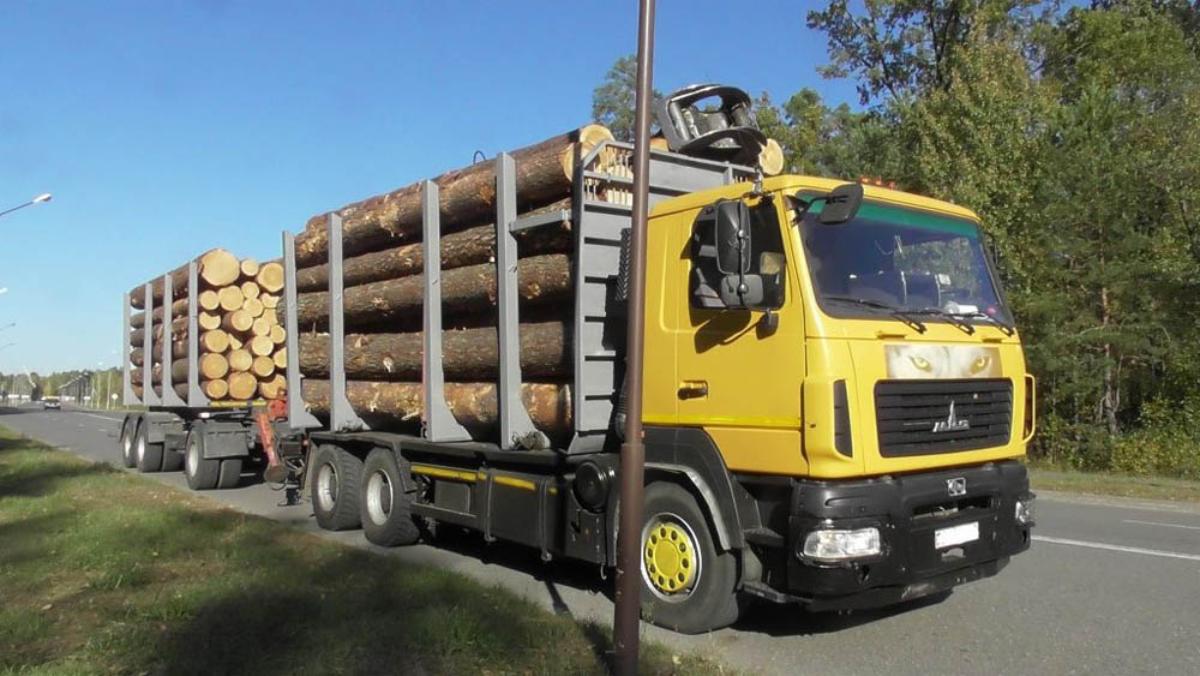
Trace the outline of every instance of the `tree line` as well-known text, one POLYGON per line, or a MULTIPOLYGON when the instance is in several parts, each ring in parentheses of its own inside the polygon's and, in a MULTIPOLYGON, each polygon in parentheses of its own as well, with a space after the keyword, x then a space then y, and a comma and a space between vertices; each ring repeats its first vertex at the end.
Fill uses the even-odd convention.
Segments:
MULTIPOLYGON (((783 100, 764 93, 757 100, 759 126, 784 147, 788 172, 845 178, 883 177, 910 191, 962 204, 978 212, 998 260, 1003 284, 1020 328, 1029 368, 1038 377, 1038 436, 1030 452, 1053 463, 1082 468, 1151 472, 1200 478, 1200 326, 1200 27, 1200 3, 1181 0, 1104 0, 1073 7, 1034 0, 831 0, 826 8, 808 13, 807 24, 828 39, 828 63, 819 68, 825 77, 853 79, 861 106, 827 105, 816 91, 804 88, 783 100)), ((594 117, 628 135, 632 60, 619 61, 594 96, 594 117)))

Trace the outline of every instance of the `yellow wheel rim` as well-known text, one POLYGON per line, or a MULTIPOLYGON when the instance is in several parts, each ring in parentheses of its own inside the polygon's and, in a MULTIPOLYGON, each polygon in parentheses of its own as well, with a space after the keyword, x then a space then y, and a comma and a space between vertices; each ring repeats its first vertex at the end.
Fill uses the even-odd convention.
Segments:
POLYGON ((688 590, 695 578, 697 565, 697 555, 695 542, 688 532, 674 523, 659 521, 649 528, 645 537, 643 554, 646 577, 650 584, 659 592, 668 595, 688 590))

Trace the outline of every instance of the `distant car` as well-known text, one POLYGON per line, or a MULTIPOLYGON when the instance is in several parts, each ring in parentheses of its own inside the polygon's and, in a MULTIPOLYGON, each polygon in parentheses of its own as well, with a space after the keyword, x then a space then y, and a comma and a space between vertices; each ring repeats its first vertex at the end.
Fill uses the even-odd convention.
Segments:
POLYGON ((53 396, 43 398, 43 406, 44 410, 48 410, 52 409, 59 410, 61 409, 61 401, 59 397, 53 396))

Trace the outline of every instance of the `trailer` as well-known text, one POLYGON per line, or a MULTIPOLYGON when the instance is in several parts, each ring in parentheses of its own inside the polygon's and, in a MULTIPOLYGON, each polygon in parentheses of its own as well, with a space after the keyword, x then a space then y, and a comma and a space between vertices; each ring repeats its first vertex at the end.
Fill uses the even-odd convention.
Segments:
POLYGON ((138 340, 130 324, 134 309, 130 292, 123 295, 123 329, 122 404, 139 409, 125 414, 118 439, 123 465, 143 473, 183 471, 192 490, 227 489, 238 485, 244 471, 264 464, 274 477, 279 464, 273 453, 273 434, 286 428, 281 409, 262 400, 238 401, 212 401, 200 388, 199 345, 198 262, 192 261, 179 269, 186 269, 186 380, 174 383, 173 325, 171 310, 179 276, 168 273, 141 288, 143 327, 138 340), (155 320, 156 302, 155 283, 160 284, 159 302, 162 319, 155 320), (157 386, 151 371, 156 358, 162 366, 157 386), (142 366, 134 365, 132 358, 133 350, 141 350, 142 366), (140 392, 134 384, 136 369, 140 369, 140 392), (155 340, 155 326, 161 327, 160 337, 155 340))

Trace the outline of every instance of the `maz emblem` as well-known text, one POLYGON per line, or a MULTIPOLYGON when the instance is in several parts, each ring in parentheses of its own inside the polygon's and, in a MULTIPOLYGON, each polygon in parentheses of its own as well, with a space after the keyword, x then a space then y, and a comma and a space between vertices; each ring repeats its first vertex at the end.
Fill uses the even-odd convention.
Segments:
POLYGON ((966 482, 964 477, 950 479, 946 481, 948 493, 950 497, 958 497, 966 495, 966 482))
POLYGON ((943 420, 935 421, 932 430, 933 433, 941 433, 945 432, 966 430, 970 428, 970 423, 968 419, 964 418, 960 419, 956 416, 955 407, 955 401, 951 400, 949 407, 949 412, 947 418, 943 420))

